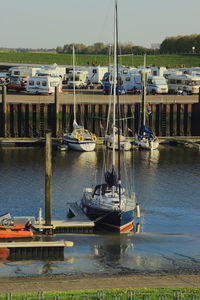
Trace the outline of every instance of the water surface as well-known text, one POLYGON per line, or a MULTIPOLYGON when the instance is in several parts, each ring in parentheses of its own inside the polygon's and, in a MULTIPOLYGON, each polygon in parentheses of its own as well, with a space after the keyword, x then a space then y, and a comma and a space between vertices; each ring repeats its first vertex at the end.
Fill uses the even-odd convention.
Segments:
MULTIPOLYGON (((132 233, 119 235, 114 233, 99 233, 88 235, 58 235, 48 239, 62 239, 74 241, 74 247, 65 249, 64 258, 56 260, 52 259, 10 260, 1 263, 1 276, 18 276, 54 274, 82 275, 95 274, 109 275, 114 274, 147 273, 199 273, 200 265, 200 191, 199 187, 200 161, 200 154, 197 150, 171 146, 160 146, 160 149, 151 152, 135 150, 125 153, 122 159, 123 171, 123 178, 127 177, 131 178, 130 186, 136 193, 141 209, 141 232, 136 234, 132 233)), ((45 185, 44 162, 44 148, 0 148, 0 200, 1 206, 0 213, 9 212, 14 216, 37 216, 39 207, 44 208, 44 191, 45 185)), ((53 172, 52 183, 53 219, 66 219, 66 203, 80 200, 84 187, 94 185, 102 176, 101 172, 105 161, 111 161, 111 152, 105 153, 100 145, 94 153, 80 153, 72 151, 65 152, 53 151, 53 172)))

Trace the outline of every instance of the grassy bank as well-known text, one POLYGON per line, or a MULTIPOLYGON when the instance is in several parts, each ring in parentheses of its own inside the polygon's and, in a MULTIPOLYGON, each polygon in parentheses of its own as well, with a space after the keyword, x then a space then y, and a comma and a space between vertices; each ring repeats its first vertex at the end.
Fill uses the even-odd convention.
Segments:
MULTIPOLYGON (((54 63, 68 65, 72 65, 72 55, 68 54, 46 53, 30 53, 32 52, 23 53, 12 51, 2 51, 0 54, 0 62, 2 63, 6 62, 11 63, 18 63, 41 64, 52 64, 54 63)), ((194 54, 184 54, 180 55, 147 55, 147 65, 152 65, 154 64, 158 66, 176 67, 183 66, 187 67, 198 66, 200 65, 200 55, 194 54)), ((76 55, 76 65, 90 65, 94 62, 99 65, 108 65, 108 57, 105 55, 76 55)), ((121 65, 138 66, 143 64, 143 55, 124 55, 119 57, 119 62, 121 65)))
MULTIPOLYGON (((85 290, 65 292, 53 292, 25 293, 7 295, 8 298, 17 300, 28 299, 55 299, 66 300, 73 299, 80 300, 85 299, 90 300, 110 300, 114 299, 119 300, 139 300, 146 299, 150 300, 157 299, 163 300, 167 299, 171 300, 186 299, 200 299, 200 288, 182 288, 178 289, 170 288, 135 288, 131 290, 125 289, 121 289, 99 290, 101 291, 95 290, 85 290)), ((1 294, 0 299, 5 299, 5 295, 1 294)))

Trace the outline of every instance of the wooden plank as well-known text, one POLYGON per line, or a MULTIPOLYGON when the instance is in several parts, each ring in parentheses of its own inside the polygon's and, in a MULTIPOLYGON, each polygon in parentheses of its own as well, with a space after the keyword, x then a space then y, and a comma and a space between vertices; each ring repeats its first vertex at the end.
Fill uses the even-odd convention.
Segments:
POLYGON ((24 242, 14 242, 0 243, 0 248, 39 248, 46 247, 50 248, 63 247, 72 247, 74 242, 68 241, 60 240, 62 241, 42 241, 24 242))

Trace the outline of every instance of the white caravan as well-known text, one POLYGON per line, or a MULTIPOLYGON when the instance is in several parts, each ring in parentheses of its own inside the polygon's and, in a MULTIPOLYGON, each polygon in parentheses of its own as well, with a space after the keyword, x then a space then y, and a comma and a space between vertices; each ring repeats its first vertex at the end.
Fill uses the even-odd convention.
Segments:
MULTIPOLYGON (((148 75, 147 76, 146 89, 148 94, 164 94, 168 93, 168 87, 166 79, 162 76, 153 76, 148 74, 148 75)), ((127 91, 134 92, 132 93, 137 93, 141 92, 142 88, 141 75, 141 69, 138 73, 138 69, 127 73, 126 76, 122 76, 123 84, 123 88, 127 91)), ((149 73, 150 70, 148 70, 148 73, 149 73)))
POLYGON ((51 94, 55 92, 55 87, 58 86, 58 92, 62 92, 62 79, 58 76, 52 77, 54 76, 34 76, 29 78, 27 83, 26 90, 28 92, 36 94, 51 94))
POLYGON ((164 76, 165 72, 167 72, 167 68, 165 67, 161 67, 153 66, 149 68, 151 69, 151 75, 154 76, 164 76))
POLYGON ((186 94, 197 94, 199 93, 200 83, 200 77, 193 76, 185 74, 181 74, 183 75, 169 75, 168 78, 168 85, 169 93, 173 94, 177 94, 181 93, 186 94))
POLYGON ((141 82, 141 74, 139 73, 128 72, 127 74, 122 74, 123 87, 127 92, 131 92, 135 93, 137 91, 141 91, 142 87, 141 82))
POLYGON ((89 83, 96 84, 100 84, 102 80, 105 73, 108 72, 108 67, 94 66, 95 67, 89 66, 88 67, 84 67, 83 66, 80 70, 79 67, 75 68, 79 70, 86 71, 88 72, 88 79, 89 83))
POLYGON ((88 84, 88 73, 89 72, 85 71, 76 70, 74 75, 74 71, 72 70, 73 71, 69 71, 68 76, 68 87, 71 88, 75 87, 76 88, 86 88, 88 84), (75 79, 75 83, 74 81, 75 79))
POLYGON ((40 76, 59 76, 62 80, 63 81, 67 80, 66 79, 66 68, 64 67, 60 67, 56 65, 58 64, 52 64, 54 65, 41 66, 41 68, 37 71, 37 75, 40 76))
POLYGON ((26 77, 35 76, 37 73, 41 68, 39 67, 23 66, 16 67, 18 66, 9 68, 9 74, 10 76, 21 77, 26 77))

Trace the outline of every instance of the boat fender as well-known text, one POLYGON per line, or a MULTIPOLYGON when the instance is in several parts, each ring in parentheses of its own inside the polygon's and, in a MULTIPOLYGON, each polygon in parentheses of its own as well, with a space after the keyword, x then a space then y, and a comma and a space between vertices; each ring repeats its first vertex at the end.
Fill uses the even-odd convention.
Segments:
POLYGON ((136 205, 136 214, 137 218, 140 218, 141 214, 140 213, 140 207, 138 203, 136 205))
POLYGON ((92 136, 92 141, 95 142, 97 141, 97 137, 96 136, 92 136))
POLYGON ((136 224, 135 233, 139 233, 140 231, 140 227, 141 227, 140 223, 138 223, 136 224))
POLYGON ((80 142, 84 141, 84 137, 80 135, 79 137, 78 135, 78 141, 80 142))

